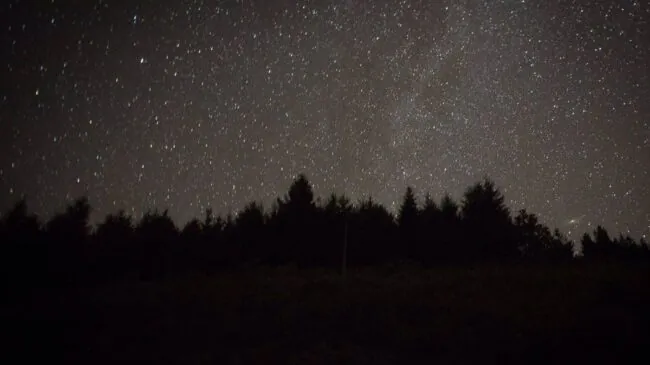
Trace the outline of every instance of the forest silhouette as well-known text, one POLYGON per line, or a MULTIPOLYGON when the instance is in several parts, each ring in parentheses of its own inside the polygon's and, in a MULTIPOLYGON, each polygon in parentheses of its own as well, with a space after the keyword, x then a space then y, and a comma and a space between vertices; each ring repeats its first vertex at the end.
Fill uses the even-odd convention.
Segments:
POLYGON ((621 261, 629 263, 650 262, 650 250, 647 242, 622 235, 612 239, 603 227, 598 226, 592 234, 585 233, 581 241, 582 251, 576 256, 573 243, 557 229, 553 230, 541 223, 535 214, 522 210, 513 215, 505 204, 503 194, 488 177, 467 188, 460 202, 456 202, 447 194, 438 203, 427 193, 420 205, 412 188, 407 187, 396 217, 370 197, 353 204, 346 196, 333 194, 323 200, 316 199, 307 177, 302 173, 294 180, 285 196, 277 199, 267 212, 259 202, 250 202, 237 215, 215 216, 209 208, 202 220, 193 219, 179 229, 166 211, 149 211, 138 221, 123 211, 109 215, 93 229, 89 222, 91 207, 86 197, 78 198, 44 224, 30 211, 24 198, 1 217, 0 230, 4 275, 21 279, 10 282, 15 285, 47 281, 66 284, 129 278, 148 280, 195 272, 209 273, 227 268, 292 265, 301 268, 340 268, 409 263, 427 267, 476 264, 568 264, 578 261, 621 261))
POLYGON ((111 214, 93 228, 89 221, 91 207, 87 198, 79 198, 44 223, 29 210, 25 199, 18 201, 0 220, 0 264, 3 287, 0 316, 7 338, 0 362, 84 364, 147 363, 185 364, 190 363, 250 364, 269 363, 319 364, 472 363, 618 363, 649 358, 646 347, 650 337, 649 244, 623 235, 612 239, 602 226, 582 238, 582 252, 577 254, 572 241, 541 223, 536 215, 522 210, 513 215, 498 188, 487 178, 469 187, 458 203, 447 194, 438 201, 427 194, 420 200, 408 186, 396 216, 370 197, 354 203, 344 195, 332 194, 325 199, 317 199, 305 175, 299 175, 284 194, 266 211, 259 202, 251 202, 235 215, 218 216, 208 209, 202 219, 193 219, 179 229, 166 211, 151 210, 137 220, 123 211, 111 214))

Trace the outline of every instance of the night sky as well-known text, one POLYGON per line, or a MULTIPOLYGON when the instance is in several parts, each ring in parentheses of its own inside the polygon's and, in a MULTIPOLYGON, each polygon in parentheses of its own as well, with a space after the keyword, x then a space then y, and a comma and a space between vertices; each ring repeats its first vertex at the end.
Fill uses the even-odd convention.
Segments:
POLYGON ((343 192, 355 200, 369 195, 393 210, 410 184, 421 198, 427 190, 438 199, 447 191, 457 200, 468 186, 488 175, 501 188, 512 211, 525 207, 553 227, 580 234, 602 224, 613 233, 630 232, 634 238, 650 232, 650 6, 646 1, 475 0, 409 1, 270 1, 232 0, 116 1, 8 0, 0 4, 0 209, 4 211, 24 195, 33 210, 45 218, 62 209, 68 200, 87 194, 94 209, 94 221, 121 208, 138 216, 149 208, 167 208, 180 225, 211 206, 219 213, 235 212, 251 200, 261 200, 268 208, 274 198, 285 193, 296 174, 305 172, 320 196, 343 192))

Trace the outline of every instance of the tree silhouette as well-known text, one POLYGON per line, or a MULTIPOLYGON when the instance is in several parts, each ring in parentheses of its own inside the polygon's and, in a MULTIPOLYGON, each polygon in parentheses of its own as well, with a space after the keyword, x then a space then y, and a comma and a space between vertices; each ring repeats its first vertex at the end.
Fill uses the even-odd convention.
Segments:
POLYGON ((251 202, 238 214, 235 220, 237 243, 237 248, 239 260, 247 262, 266 262, 270 253, 268 246, 264 244, 265 223, 266 219, 261 205, 255 202, 251 202))
POLYGON ((588 233, 584 233, 581 239, 582 252, 582 256, 585 258, 593 258, 596 254, 597 256, 597 248, 595 247, 595 243, 590 234, 588 233))
POLYGON ((94 233, 94 237, 95 243, 99 252, 98 262, 93 265, 101 268, 96 275, 105 279, 114 278, 124 276, 126 272, 135 270, 135 264, 132 260, 132 252, 135 241, 135 231, 132 216, 126 215, 124 211, 120 210, 117 214, 109 214, 102 223, 98 224, 94 233))
POLYGON ((565 262, 572 257, 572 244, 556 229, 552 234, 548 227, 540 223, 537 216, 534 214, 527 213, 523 208, 514 219, 518 247, 522 255, 526 260, 535 261, 565 262))
POLYGON ((441 210, 428 192, 425 196, 424 204, 422 212, 423 221, 430 224, 435 225, 441 218, 441 214, 442 214, 441 210))
MULTIPOLYGON (((470 263, 521 261, 540 264, 567 263, 573 261, 573 243, 557 229, 553 230, 540 222, 538 216, 521 209, 513 219, 498 188, 487 178, 465 190, 460 207, 447 193, 438 205, 429 194, 425 195, 423 205, 420 210, 413 189, 407 186, 396 218, 370 196, 353 205, 345 195, 332 194, 325 200, 316 199, 307 177, 302 174, 296 177, 283 197, 277 199, 268 214, 258 202, 250 202, 237 215, 214 216, 212 209, 207 209, 203 220, 192 219, 179 231, 167 212, 149 211, 136 223, 123 211, 107 215, 91 234, 89 219, 91 208, 85 196, 73 201, 41 227, 38 217, 29 213, 25 199, 19 201, 0 218, 1 265, 4 277, 18 276, 31 283, 38 282, 68 284, 125 278, 155 279, 191 272, 211 272, 236 266, 297 264, 302 267, 320 267, 339 268, 344 260, 350 267, 396 263, 408 259, 430 266, 470 263)), ((638 242, 628 235, 620 234, 613 239, 601 225, 582 237, 582 256, 587 261, 620 261, 640 264, 650 262, 650 248, 645 240, 638 242)))
POLYGON ((194 218, 187 222, 184 226, 180 233, 183 241, 196 242, 199 240, 202 234, 202 223, 198 219, 194 218))
POLYGON ((574 257, 574 246, 573 242, 560 232, 559 229, 555 228, 553 234, 553 238, 551 242, 551 246, 547 249, 547 254, 550 260, 554 262, 560 262, 565 263, 571 261, 574 257))
POLYGON ((313 190, 305 174, 300 174, 293 182, 289 189, 285 204, 299 212, 301 211, 306 212, 310 210, 314 207, 314 195, 313 190))
POLYGON ((308 260, 312 255, 310 251, 310 240, 313 231, 316 227, 316 209, 312 187, 307 178, 304 174, 300 174, 292 183, 287 194, 283 200, 278 199, 277 204, 277 211, 273 213, 272 218, 273 231, 277 238, 278 250, 271 261, 279 261, 285 263, 291 262, 297 264, 306 265, 308 260))
POLYGON ((609 261, 618 260, 632 262, 642 262, 647 261, 650 257, 648 254, 650 250, 645 242, 642 238, 638 243, 628 235, 619 234, 619 238, 611 239, 606 229, 601 226, 597 226, 593 233, 593 237, 586 233, 582 237, 582 250, 583 258, 592 261, 609 261))
POLYGON ((85 242, 88 238, 91 228, 89 224, 89 220, 91 209, 87 197, 82 197, 77 199, 72 203, 67 206, 65 212, 55 215, 46 225, 46 230, 50 237, 60 244, 80 244, 85 242))
POLYGON ((349 261, 351 265, 362 265, 381 264, 386 263, 396 256, 397 250, 400 246, 395 244, 395 237, 396 229, 394 217, 382 205, 378 204, 369 196, 367 199, 360 201, 358 209, 351 215, 349 234, 349 261))
POLYGON ((141 219, 136 228, 136 231, 141 241, 150 244, 162 244, 174 241, 179 232, 173 221, 168 214, 168 210, 165 210, 161 213, 157 210, 146 212, 141 219))
POLYGON ((91 247, 87 245, 90 231, 89 219, 91 208, 86 197, 81 197, 68 205, 63 213, 57 214, 47 222, 45 230, 48 237, 48 244, 44 254, 48 256, 48 269, 51 273, 51 277, 62 282, 70 283, 82 280, 88 280, 87 273, 92 265, 90 257, 93 253, 91 247), (84 271, 84 277, 78 274, 84 271))
POLYGON ((594 232, 595 242, 597 245, 606 250, 607 250, 612 243, 612 241, 606 229, 599 225, 594 232))
POLYGON ((513 235, 513 228, 509 210, 504 203, 504 197, 491 180, 485 178, 482 183, 478 183, 466 190, 461 208, 463 223, 465 227, 467 249, 470 257, 476 260, 511 260, 519 256, 517 245, 513 235))
POLYGON ((583 257, 587 259, 596 260, 605 260, 609 259, 616 254, 616 248, 607 231, 604 227, 598 225, 593 233, 593 239, 585 233, 582 243, 583 249, 583 257))
POLYGON ((178 243, 174 244, 175 248, 175 270, 184 272, 188 272, 200 267, 203 246, 201 247, 204 232, 203 231, 203 223, 196 218, 193 218, 185 224, 179 234, 178 243))
POLYGON ((466 253, 463 248, 462 243, 463 238, 461 233, 462 229, 459 214, 459 205, 453 200, 449 194, 445 194, 440 203, 440 226, 437 234, 436 239, 440 248, 439 252, 443 263, 450 263, 462 261, 467 259, 466 253))
POLYGON ((229 259, 224 250, 226 246, 224 236, 224 229, 227 222, 220 216, 214 217, 213 210, 209 207, 205 213, 204 218, 201 224, 201 239, 197 248, 195 263, 200 271, 208 273, 212 272, 219 267, 223 267, 227 265, 229 259))
POLYGON ((650 243, 646 242, 644 238, 641 238, 639 244, 639 256, 638 256, 641 261, 650 261, 650 243))
POLYGON ((314 244, 312 260, 314 265, 318 266, 337 267, 341 265, 343 260, 344 250, 347 252, 346 244, 350 241, 349 227, 353 218, 354 209, 349 200, 345 195, 337 195, 332 193, 322 207, 318 211, 319 221, 316 231, 320 233, 314 237, 314 244))
POLYGON ((450 196, 449 194, 445 194, 441 201, 440 205, 440 209, 443 221, 448 222, 455 221, 453 220, 458 220, 459 206, 450 196))
POLYGON ((139 244, 136 261, 139 263, 140 271, 139 275, 143 279, 148 280, 160 278, 174 270, 174 259, 177 249, 174 244, 178 237, 179 232, 173 221, 168 215, 168 209, 159 214, 158 209, 144 214, 136 228, 136 234, 139 244))
POLYGON ((425 196, 424 205, 420 213, 419 230, 416 250, 415 254, 424 264, 430 266, 437 262, 441 262, 449 259, 448 254, 443 246, 443 243, 440 237, 440 231, 445 228, 442 225, 442 212, 428 192, 425 196))
POLYGON ((4 215, 0 221, 0 234, 4 239, 3 244, 8 245, 23 245, 35 242, 38 238, 40 231, 40 223, 37 216, 33 214, 29 214, 26 199, 22 198, 4 215))
POLYGON ((419 212, 415 196, 412 188, 409 186, 406 190, 398 212, 397 220, 399 229, 401 249, 399 255, 405 259, 416 259, 416 251, 418 231, 419 212))
POLYGON ((97 241, 102 244, 122 244, 130 242, 133 238, 135 229, 134 228, 132 216, 125 214, 124 210, 120 210, 117 214, 111 214, 107 215, 104 221, 97 226, 94 234, 97 241))
POLYGON ((0 273, 3 278, 15 278, 19 280, 5 283, 0 279, 0 285, 18 286, 37 281, 39 276, 44 275, 41 271, 46 264, 47 254, 41 244, 42 236, 38 216, 28 213, 26 198, 21 198, 0 220, 0 273))

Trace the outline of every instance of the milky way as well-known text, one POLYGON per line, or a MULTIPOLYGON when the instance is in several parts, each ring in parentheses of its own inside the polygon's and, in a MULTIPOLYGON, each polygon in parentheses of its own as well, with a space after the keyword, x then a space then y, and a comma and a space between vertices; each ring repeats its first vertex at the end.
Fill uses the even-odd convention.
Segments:
POLYGON ((487 175, 497 182, 513 211, 524 207, 566 232, 585 232, 597 224, 638 237, 650 233, 650 23, 650 5, 640 1, 487 1, 132 1, 8 1, 1 4, 0 113, 0 209, 5 210, 23 195, 34 210, 46 218, 72 198, 87 194, 95 210, 94 220, 122 208, 137 215, 150 208, 168 208, 179 224, 201 214, 209 205, 222 214, 239 209, 248 201, 261 200, 268 208, 273 198, 285 193, 292 179, 301 171, 307 174, 319 196, 339 191, 355 199, 370 195, 392 210, 409 184, 421 197, 426 191, 439 198, 447 191, 458 200, 466 187, 487 175))

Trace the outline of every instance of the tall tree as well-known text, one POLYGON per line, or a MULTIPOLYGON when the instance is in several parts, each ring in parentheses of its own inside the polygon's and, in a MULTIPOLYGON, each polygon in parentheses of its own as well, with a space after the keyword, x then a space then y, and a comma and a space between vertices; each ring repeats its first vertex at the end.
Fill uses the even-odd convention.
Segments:
POLYGON ((95 231, 94 235, 97 241, 101 244, 107 245, 118 244, 123 244, 131 241, 134 233, 133 218, 129 215, 125 214, 124 210, 120 210, 117 214, 108 214, 103 222, 98 225, 95 231))
POLYGON ((255 202, 250 202, 237 216, 235 220, 236 232, 236 243, 239 253, 240 258, 246 262, 261 261, 267 260, 268 251, 263 242, 266 219, 262 205, 255 202))
POLYGON ((445 222, 449 222, 458 219, 459 205, 453 200, 449 194, 445 194, 441 201, 440 205, 441 217, 445 222))
POLYGON ((504 197, 491 180, 485 178, 483 182, 474 185, 466 190, 461 208, 463 222, 466 229, 466 242, 470 255, 476 259, 495 260, 509 260, 517 257, 519 253, 513 233, 513 228, 509 210, 504 202, 504 197))
POLYGON ((597 255, 597 248, 595 247, 595 243, 590 234, 588 233, 584 233, 581 239, 581 251, 583 258, 588 259, 590 259, 597 255))
POLYGON ((170 274, 177 268, 174 267, 175 245, 177 241, 179 233, 177 228, 173 221, 168 214, 168 210, 164 210, 161 214, 157 209, 144 214, 136 228, 136 235, 139 242, 136 258, 136 265, 138 266, 140 277, 147 280, 159 278, 170 274))
POLYGON ((443 260, 445 255, 442 251, 443 247, 440 238, 438 237, 442 221, 442 212, 429 193, 425 195, 424 205, 420 214, 416 254, 419 259, 425 264, 430 265, 434 263, 443 260))
POLYGON ((311 241, 314 231, 317 227, 317 213, 312 186, 304 174, 300 174, 292 183, 283 200, 277 199, 277 211, 273 212, 270 220, 271 230, 277 240, 277 249, 274 253, 272 262, 283 263, 291 262, 301 264, 305 264, 313 254, 310 250, 311 241))
POLYGON ((97 225, 93 236, 97 253, 95 267, 99 269, 97 275, 104 280, 121 277, 136 270, 135 263, 132 261, 134 244, 138 244, 135 240, 133 219, 122 210, 115 214, 108 214, 102 223, 97 225))
POLYGON ((286 204, 297 213, 308 212, 314 208, 314 195, 312 187, 305 174, 300 174, 293 182, 290 187, 287 195, 285 199, 285 204, 286 204))
POLYGON ((353 214, 350 226, 349 249, 350 265, 356 264, 365 265, 386 263, 395 259, 396 253, 396 248, 394 239, 395 235, 395 219, 385 207, 375 202, 371 197, 360 201, 357 209, 353 214))
POLYGON ((66 207, 65 212, 56 215, 46 224, 46 229, 51 238, 61 244, 79 244, 85 242, 88 238, 91 228, 89 222, 91 210, 87 197, 80 197, 66 207))
POLYGON ((444 263, 449 263, 456 262, 467 259, 466 254, 462 246, 462 229, 459 214, 459 206, 452 198, 449 194, 445 194, 440 203, 440 226, 435 239, 439 242, 441 261, 444 263))
POLYGON ((35 282, 40 280, 42 269, 47 258, 47 253, 43 254, 43 248, 40 244, 42 236, 38 217, 28 212, 26 199, 22 198, 0 219, 0 274, 2 283, 7 283, 2 279, 11 278, 11 285, 21 286, 28 282, 35 282))
POLYGON ((87 272, 89 268, 88 260, 92 247, 86 244, 89 238, 90 227, 89 220, 91 208, 86 197, 81 197, 68 204, 64 212, 57 214, 46 223, 46 232, 49 243, 46 249, 49 265, 48 270, 52 273, 51 277, 64 282, 76 282, 80 280, 88 280, 87 275, 81 275, 80 272, 87 272))
POLYGON ((408 186, 405 192, 398 214, 397 218, 402 248, 400 253, 402 257, 400 258, 415 259, 415 254, 416 242, 418 234, 418 228, 419 212, 414 192, 412 188, 408 186))
POLYGON ((522 209, 514 219, 514 223, 518 248, 525 259, 533 261, 560 262, 566 262, 572 258, 572 244, 556 229, 552 234, 548 227, 540 223, 538 218, 535 214, 531 214, 522 209))
POLYGON ((582 245, 583 253, 583 257, 587 259, 598 260, 611 259, 615 254, 616 248, 607 231, 604 227, 598 225, 593 232, 593 238, 586 233, 583 237, 582 245))
POLYGON ((3 238, 3 244, 22 244, 35 243, 40 233, 40 225, 41 225, 37 216, 29 213, 27 203, 25 198, 21 198, 7 213, 5 213, 0 221, 0 234, 3 238))
POLYGON ((317 230, 318 234, 314 239, 314 247, 312 259, 315 265, 321 266, 338 267, 342 264, 344 253, 347 249, 348 238, 350 235, 349 228, 353 213, 353 207, 348 198, 344 195, 331 194, 319 211, 319 222, 317 230))

